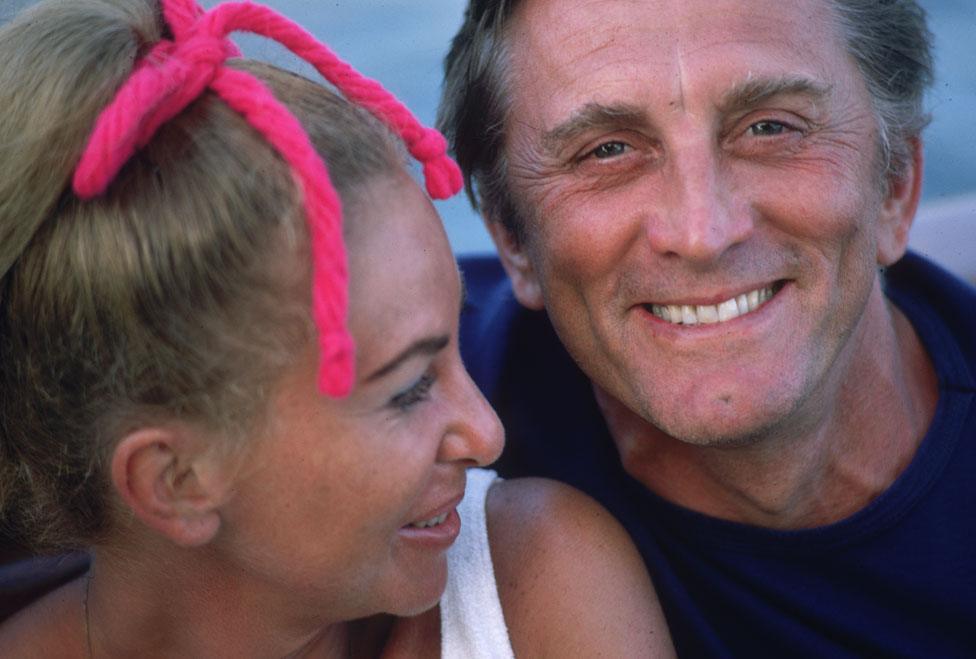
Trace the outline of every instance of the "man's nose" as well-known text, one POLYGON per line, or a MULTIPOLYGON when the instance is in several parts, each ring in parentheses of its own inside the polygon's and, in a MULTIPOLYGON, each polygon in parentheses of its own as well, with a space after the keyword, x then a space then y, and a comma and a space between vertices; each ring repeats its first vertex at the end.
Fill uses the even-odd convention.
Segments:
POLYGON ((446 430, 440 449, 438 457, 441 462, 468 462, 473 466, 487 466, 499 458, 504 445, 504 431, 498 416, 467 373, 461 366, 462 372, 457 380, 455 413, 446 430))
POLYGON ((689 140, 671 149, 668 160, 663 166, 661 185, 657 191, 660 201, 653 204, 654 211, 648 218, 646 233, 654 253, 677 256, 690 261, 705 263, 717 259, 732 247, 746 240, 754 229, 754 219, 744 191, 737 189, 731 180, 730 163, 725 162, 718 146, 703 138, 696 140, 689 140))

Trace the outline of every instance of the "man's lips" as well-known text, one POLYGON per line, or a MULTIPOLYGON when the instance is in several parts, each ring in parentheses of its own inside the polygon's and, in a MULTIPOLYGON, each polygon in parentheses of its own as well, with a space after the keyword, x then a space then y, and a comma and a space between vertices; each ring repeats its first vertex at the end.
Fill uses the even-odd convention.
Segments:
POLYGON ((741 292, 713 304, 697 304, 693 300, 664 303, 645 303, 641 306, 656 317, 666 322, 677 325, 690 325, 722 323, 751 313, 759 309, 777 294, 786 283, 783 279, 770 284, 741 292))

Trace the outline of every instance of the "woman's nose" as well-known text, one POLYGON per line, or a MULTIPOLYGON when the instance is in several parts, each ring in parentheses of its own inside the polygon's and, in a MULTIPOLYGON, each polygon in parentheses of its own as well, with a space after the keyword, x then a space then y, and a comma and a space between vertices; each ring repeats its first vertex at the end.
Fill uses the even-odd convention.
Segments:
POLYGON ((461 372, 456 380, 458 389, 456 393, 456 411, 447 429, 440 448, 439 457, 441 461, 468 461, 474 466, 486 466, 498 459, 504 446, 504 431, 498 416, 463 367, 459 366, 461 372))

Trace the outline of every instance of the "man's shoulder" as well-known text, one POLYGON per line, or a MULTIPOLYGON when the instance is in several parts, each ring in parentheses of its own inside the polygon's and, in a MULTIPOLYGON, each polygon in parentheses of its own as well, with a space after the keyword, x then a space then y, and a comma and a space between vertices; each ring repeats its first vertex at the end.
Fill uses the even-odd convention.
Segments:
POLYGON ((508 278, 500 261, 495 254, 486 253, 458 256, 459 269, 463 273, 468 301, 479 301, 488 296, 490 292, 499 286, 507 284, 508 278))
MULTIPOLYGON (((531 373, 548 374, 572 364, 554 331, 545 312, 525 308, 516 300, 510 281, 496 255, 478 255, 459 258, 459 265, 465 282, 466 296, 461 315, 460 334, 460 347, 465 364, 475 381, 496 407, 499 403, 495 394, 503 375, 521 382, 531 373)), ((547 387, 553 387, 552 378, 542 375, 547 387)))
POLYGON ((465 364, 474 379, 486 394, 490 395, 498 376, 501 364, 507 356, 509 339, 514 318, 521 309, 514 297, 508 278, 497 256, 483 254, 459 257, 458 262, 464 280, 465 300, 461 315, 460 332, 460 347, 465 364))

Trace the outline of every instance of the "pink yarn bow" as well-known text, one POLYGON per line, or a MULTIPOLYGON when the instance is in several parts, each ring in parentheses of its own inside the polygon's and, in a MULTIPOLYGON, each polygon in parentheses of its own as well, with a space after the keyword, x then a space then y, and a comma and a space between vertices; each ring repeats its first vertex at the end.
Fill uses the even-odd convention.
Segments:
POLYGON ((209 87, 265 137, 291 167, 302 190, 313 254, 312 313, 318 331, 320 352, 319 389, 330 396, 344 396, 351 390, 354 379, 354 345, 346 324, 348 301, 348 271, 342 234, 341 205, 325 166, 298 120, 253 75, 224 66, 225 59, 239 55, 238 49, 225 37, 233 31, 247 31, 274 39, 311 64, 351 101, 363 106, 401 136, 411 154, 422 163, 428 193, 435 199, 446 199, 462 189, 462 175, 455 162, 447 156, 447 142, 437 130, 423 127, 409 111, 377 82, 364 77, 298 25, 265 6, 250 2, 227 2, 205 12, 192 0, 161 0, 164 16, 175 38, 161 41, 141 60, 108 107, 100 115, 74 175, 73 189, 82 200, 102 194, 134 152, 148 143, 160 126, 177 115, 209 87))

